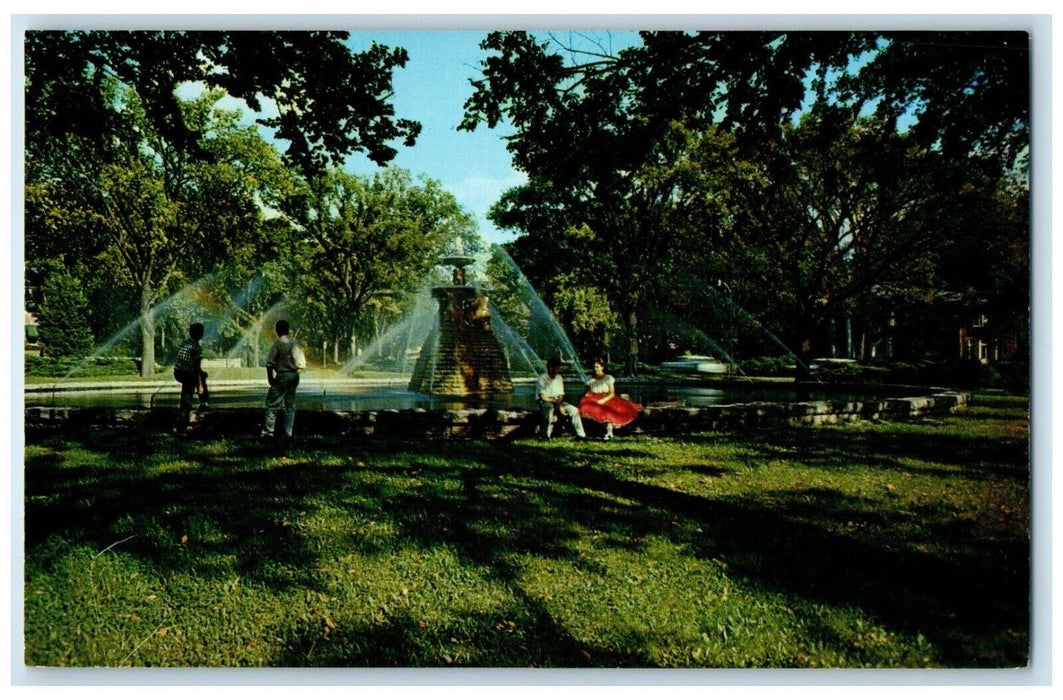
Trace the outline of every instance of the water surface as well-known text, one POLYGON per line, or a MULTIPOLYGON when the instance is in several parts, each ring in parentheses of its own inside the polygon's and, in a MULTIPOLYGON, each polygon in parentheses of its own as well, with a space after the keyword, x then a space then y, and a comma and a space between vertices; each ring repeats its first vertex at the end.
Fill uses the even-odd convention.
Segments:
MULTIPOLYGON (((440 397, 407 391, 404 381, 390 384, 350 385, 307 384, 297 390, 297 406, 302 410, 350 411, 423 409, 428 410, 449 410, 467 408, 503 408, 532 409, 536 407, 534 385, 530 383, 516 385, 512 394, 485 399, 440 397)), ((714 386, 662 385, 649 382, 617 382, 618 392, 644 405, 677 405, 699 407, 756 402, 788 402, 815 400, 848 400, 881 398, 887 393, 879 387, 862 394, 833 391, 828 387, 801 392, 791 384, 757 383, 714 386)), ((41 390, 34 388, 25 392, 25 406, 105 407, 110 408, 176 408, 179 401, 178 389, 175 385, 164 387, 75 390, 41 390)), ((259 407, 263 405, 266 389, 265 384, 211 389, 211 406, 218 409, 259 407)), ((582 393, 578 384, 572 383, 567 394, 567 401, 577 403, 582 393)))

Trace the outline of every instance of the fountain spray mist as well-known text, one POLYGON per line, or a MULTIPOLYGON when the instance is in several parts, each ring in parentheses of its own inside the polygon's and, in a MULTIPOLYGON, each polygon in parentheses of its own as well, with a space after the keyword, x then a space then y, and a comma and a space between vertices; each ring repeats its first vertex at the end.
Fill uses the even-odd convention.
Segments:
MULTIPOLYGON (((528 347, 537 347, 547 356, 556 354, 578 374, 581 383, 585 383, 588 378, 574 347, 560 323, 536 291, 519 266, 502 246, 495 244, 491 248, 491 253, 495 261, 503 266, 509 273, 509 277, 515 287, 514 292, 527 309, 529 314, 529 332, 535 330, 538 336, 525 338, 528 347)), ((545 372, 545 362, 537 369, 537 373, 545 372)), ((535 353, 536 357, 541 353, 535 353)))

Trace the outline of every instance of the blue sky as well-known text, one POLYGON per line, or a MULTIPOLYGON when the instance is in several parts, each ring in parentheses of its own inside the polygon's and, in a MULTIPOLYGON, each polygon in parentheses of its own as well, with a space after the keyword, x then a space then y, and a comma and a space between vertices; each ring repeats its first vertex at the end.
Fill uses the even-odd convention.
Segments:
MULTIPOLYGON (((414 177, 427 176, 440 182, 477 221, 482 235, 492 242, 505 242, 513 237, 498 231, 485 219, 488 209, 506 189, 521 184, 525 177, 513 169, 502 137, 506 132, 499 128, 492 130, 481 126, 473 133, 456 131, 463 114, 463 104, 473 91, 468 80, 478 78, 481 50, 477 47, 486 34, 480 31, 376 31, 352 32, 348 44, 356 51, 364 50, 373 42, 406 49, 410 57, 404 69, 395 69, 393 77, 395 115, 422 123, 422 131, 414 147, 397 146, 399 153, 391 164, 409 170, 414 177)), ((359 174, 371 174, 378 167, 363 155, 357 154, 347 160, 347 169, 359 174)))
MULTIPOLYGON (((522 184, 526 177, 512 168, 510 156, 505 148, 504 136, 513 130, 501 125, 491 130, 482 125, 473 132, 456 130, 464 113, 464 102, 473 94, 470 80, 480 78, 479 64, 485 53, 478 47, 488 31, 427 30, 351 31, 347 44, 357 53, 369 48, 373 42, 391 47, 404 47, 408 54, 407 66, 393 70, 393 104, 396 117, 418 121, 423 127, 414 147, 406 147, 398 140, 391 144, 399 153, 388 165, 408 170, 415 179, 424 176, 439 182, 477 222, 481 235, 491 242, 504 243, 514 239, 514 233, 498 231, 487 219, 487 211, 507 189, 522 184)), ((343 169, 362 176, 370 176, 381 168, 360 152, 346 158, 343 169)), ((254 115, 243 100, 224 98, 223 107, 245 111, 248 124, 257 116, 275 116, 275 108, 265 99, 262 113, 254 115)), ((202 84, 189 83, 179 90, 183 97, 190 98, 203 89, 202 84)), ((273 130, 261 128, 263 135, 272 139, 273 130)), ((287 148, 287 142, 278 139, 280 149, 287 148)))
MULTIPOLYGON (((465 102, 473 92, 469 80, 480 78, 479 65, 485 53, 478 48, 488 32, 447 30, 405 30, 401 31, 353 31, 348 43, 356 52, 365 49, 374 41, 383 45, 404 47, 410 56, 406 66, 393 72, 395 116, 416 120, 422 124, 422 132, 413 148, 398 146, 399 154, 390 164, 409 170, 414 177, 425 175, 440 182, 477 221, 482 235, 489 241, 500 243, 512 240, 514 233, 498 231, 485 217, 490 207, 505 190, 524 183, 524 175, 514 170, 503 137, 512 130, 500 125, 492 130, 481 124, 474 132, 457 131, 465 102)), ((348 158, 347 169, 358 174, 371 174, 378 167, 361 154, 348 158)), ((638 39, 635 32, 611 32, 608 37, 616 50, 623 42, 638 39)))

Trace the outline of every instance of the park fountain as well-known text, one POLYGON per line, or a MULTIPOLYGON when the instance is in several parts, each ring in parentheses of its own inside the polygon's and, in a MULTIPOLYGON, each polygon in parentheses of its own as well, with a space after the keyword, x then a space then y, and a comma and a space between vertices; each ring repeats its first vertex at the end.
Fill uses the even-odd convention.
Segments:
MULTIPOLYGON (((214 287, 216 275, 207 275, 186 285, 131 321, 93 349, 92 353, 73 365, 65 374, 49 384, 33 387, 39 398, 45 388, 53 406, 56 401, 56 393, 76 384, 74 377, 96 360, 108 357, 117 348, 134 341, 141 327, 149 318, 156 320, 168 315, 186 316, 203 321, 207 331, 203 340, 204 346, 219 335, 224 327, 245 305, 262 283, 261 275, 257 275, 227 303, 222 300, 214 287)), ((149 404, 153 403, 158 390, 147 394, 141 388, 134 393, 139 397, 146 396, 149 404)))
MULTIPOLYGON (((780 349, 794 364, 802 367, 811 381, 821 384, 825 383, 812 369, 799 358, 797 354, 763 323, 735 301, 733 296, 725 283, 721 283, 714 287, 702 284, 703 293, 711 303, 725 303, 728 310, 730 327, 729 333, 736 333, 739 328, 744 326, 752 329, 780 349), (719 290, 721 286, 726 290, 726 295, 719 290)), ((737 365, 730 352, 720 350, 732 366, 737 365)))
MULTIPOLYGON (((405 315, 336 371, 311 371, 299 387, 299 408, 316 416, 305 430, 346 434, 415 433, 462 435, 526 434, 535 411, 534 378, 544 370, 546 356, 562 357, 567 384, 574 400, 587 376, 563 328, 509 255, 498 245, 491 251, 486 278, 494 300, 489 300, 482 284, 467 277, 467 269, 479 261, 459 248, 438 263, 448 268, 450 284, 428 284, 412 298, 405 315)), ((800 396, 785 397, 786 387, 749 382, 762 396, 733 384, 643 382, 622 378, 622 390, 647 407, 635 429, 652 433, 714 428, 735 420, 747 425, 765 420, 840 420, 849 415, 872 416, 927 410, 925 401, 917 405, 906 399, 883 409, 893 391, 877 390, 876 396, 822 397, 813 406, 800 396)), ((156 420, 167 426, 177 402, 177 385, 167 375, 155 383, 127 382, 105 387, 90 382, 69 382, 69 375, 55 384, 25 388, 26 424, 45 425, 74 419, 110 422, 156 420)), ((257 278, 231 300, 220 290, 207 291, 210 279, 193 282, 157 306, 152 313, 204 320, 210 339, 222 340, 223 328, 244 327, 223 355, 226 368, 237 358, 257 367, 260 351, 272 341, 272 323, 288 310, 284 299, 260 314, 251 315, 246 308, 259 286, 257 278)), ((266 374, 240 375, 212 374, 212 423, 221 431, 247 431, 259 421, 266 374)), ((135 332, 139 318, 103 344, 97 355, 135 332)), ((778 345, 782 343, 736 305, 732 313, 737 323, 754 323, 778 345)), ((954 397, 940 397, 929 403, 934 411, 959 405, 954 397)), ((716 302, 729 303, 714 290, 716 302)), ((713 342, 714 350, 733 360, 713 342)))
POLYGON ((514 390, 506 357, 498 340, 493 333, 489 300, 483 292, 467 284, 465 268, 475 262, 475 258, 465 255, 460 247, 456 253, 441 259, 440 264, 452 268, 452 284, 434 287, 431 294, 439 306, 433 330, 422 344, 422 349, 409 383, 409 390, 425 394, 482 398, 509 394, 514 390))
POLYGON ((209 296, 205 292, 211 281, 211 275, 189 284, 160 302, 148 311, 133 319, 103 342, 95 346, 91 354, 83 358, 51 386, 54 391, 73 377, 88 364, 99 358, 105 357, 117 346, 132 339, 149 316, 154 319, 187 305, 196 304, 199 297, 209 296))

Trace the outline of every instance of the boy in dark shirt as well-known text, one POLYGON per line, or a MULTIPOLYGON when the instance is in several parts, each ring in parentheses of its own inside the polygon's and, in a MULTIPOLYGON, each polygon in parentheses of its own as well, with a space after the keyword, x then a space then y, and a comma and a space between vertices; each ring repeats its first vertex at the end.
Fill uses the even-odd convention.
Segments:
POLYGON ((200 342, 204 334, 204 324, 196 322, 189 326, 189 336, 178 348, 173 370, 174 377, 181 385, 181 395, 178 422, 175 431, 180 435, 188 432, 192 407, 192 393, 198 394, 200 411, 209 410, 209 395, 206 382, 207 374, 201 370, 202 350, 200 342))

